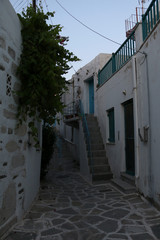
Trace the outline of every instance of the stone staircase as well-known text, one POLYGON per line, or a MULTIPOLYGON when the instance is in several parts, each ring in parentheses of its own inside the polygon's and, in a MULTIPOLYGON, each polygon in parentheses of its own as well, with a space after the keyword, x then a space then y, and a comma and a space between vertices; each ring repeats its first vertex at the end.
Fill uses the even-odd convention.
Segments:
MULTIPOLYGON (((92 163, 88 153, 88 161, 90 169, 90 173, 92 174, 92 182, 95 183, 101 183, 104 181, 111 179, 113 175, 112 174, 110 170, 110 165, 109 167, 107 156, 106 158, 106 153, 103 142, 98 124, 97 118, 93 115, 89 114, 90 115, 86 115, 86 118, 89 132, 90 136, 91 147, 92 159, 92 163), (92 172, 93 169, 93 174, 92 172)), ((85 137, 87 137, 85 132, 84 131, 85 137)), ((87 152, 88 150, 88 145, 87 147, 87 152)))
POLYGON ((67 143, 62 137, 58 137, 57 139, 56 146, 56 150, 54 151, 53 160, 53 167, 55 170, 62 171, 72 171, 77 167, 72 154, 69 150, 67 143))

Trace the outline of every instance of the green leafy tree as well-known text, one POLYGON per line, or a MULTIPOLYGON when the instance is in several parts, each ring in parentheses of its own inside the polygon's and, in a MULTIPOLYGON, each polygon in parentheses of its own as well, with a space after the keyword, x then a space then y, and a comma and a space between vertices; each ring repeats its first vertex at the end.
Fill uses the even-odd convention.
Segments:
POLYGON ((31 6, 19 16, 22 26, 22 52, 19 67, 18 65, 17 73, 21 82, 21 89, 15 93, 19 96, 18 120, 20 124, 29 117, 29 126, 36 141, 37 134, 37 130, 35 126, 35 120, 44 120, 44 123, 53 124, 57 113, 62 111, 64 106, 61 100, 61 96, 67 89, 67 83, 65 78, 63 75, 70 69, 69 62, 75 61, 79 60, 74 54, 65 48, 68 38, 63 38, 59 35, 63 28, 59 25, 55 25, 47 24, 49 17, 54 17, 54 13, 48 12, 44 14, 42 7, 38 7, 36 11, 31 6))

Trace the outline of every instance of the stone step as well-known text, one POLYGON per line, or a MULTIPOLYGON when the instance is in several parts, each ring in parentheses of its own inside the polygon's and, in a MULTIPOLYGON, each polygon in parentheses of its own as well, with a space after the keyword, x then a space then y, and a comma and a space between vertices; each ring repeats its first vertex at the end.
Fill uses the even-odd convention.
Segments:
MULTIPOLYGON (((103 144, 103 142, 101 136, 99 137, 95 137, 97 138, 90 137, 90 144, 93 145, 99 144, 103 144)), ((85 141, 87 145, 87 138, 85 134, 85 141)))
POLYGON ((90 126, 98 126, 98 123, 96 119, 91 120, 93 119, 88 120, 87 118, 87 125, 90 126))
POLYGON ((97 132, 100 133, 100 128, 97 126, 92 126, 94 127, 88 126, 89 133, 90 132, 95 132, 93 133, 97 132))
POLYGON ((131 193, 135 193, 136 191, 136 187, 135 187, 132 185, 124 181, 119 178, 116 178, 112 179, 113 186, 114 185, 123 192, 127 194, 131 193))
MULTIPOLYGON (((92 182, 101 183, 99 182, 104 182, 112 178, 113 175, 112 174, 110 170, 110 167, 108 163, 108 159, 106 158, 106 154, 100 130, 97 119, 98 118, 93 115, 86 115, 86 118, 89 132, 90 140, 92 155, 92 163, 91 162, 91 159, 89 159, 89 151, 88 154, 88 163, 90 167, 90 171, 92 175, 92 182), (91 165, 91 163, 93 165, 93 169, 92 169, 91 165), (94 174, 92 174, 92 171, 93 170, 94 174)), ((87 147, 87 135, 84 131, 84 133, 86 140, 86 145, 88 151, 89 147, 87 147)))
POLYGON ((121 172, 121 179, 126 182, 134 186, 135 186, 135 177, 128 174, 124 172, 121 172))
POLYGON ((106 164, 104 165, 94 165, 93 170, 93 172, 97 174, 98 173, 105 173, 110 172, 110 166, 106 164))
MULTIPOLYGON (((101 136, 100 131, 96 129, 91 130, 93 129, 88 129, 89 135, 91 137, 93 137, 95 135, 101 136)), ((86 135, 86 131, 84 131, 85 136, 86 135)))
MULTIPOLYGON (((95 166, 99 165, 108 164, 108 159, 105 157, 94 157, 92 158, 93 160, 94 165, 97 165, 95 166)), ((90 161, 89 159, 89 163, 90 165, 90 161)))
POLYGON ((92 131, 93 130, 95 129, 96 130, 100 131, 100 127, 95 123, 95 124, 90 125, 92 124, 88 124, 88 129, 92 131))
POLYGON ((91 138, 90 141, 91 145, 98 144, 103 144, 102 138, 100 137, 96 138, 91 138))
POLYGON ((104 150, 104 144, 98 144, 100 143, 96 144, 91 144, 91 150, 104 150))
MULTIPOLYGON (((90 131, 89 133, 90 139, 94 139, 98 138, 102 139, 101 136, 101 135, 99 131, 95 131, 95 132, 90 131)), ((85 134, 84 132, 85 136, 87 136, 86 131, 85 134)))
POLYGON ((111 172, 107 172, 109 173, 99 173, 92 175, 92 181, 99 181, 110 180, 113 176, 111 172))
MULTIPOLYGON (((94 150, 96 151, 92 151, 92 157, 106 157, 106 153, 105 150, 94 150)), ((89 157, 89 152, 88 155, 89 157)))

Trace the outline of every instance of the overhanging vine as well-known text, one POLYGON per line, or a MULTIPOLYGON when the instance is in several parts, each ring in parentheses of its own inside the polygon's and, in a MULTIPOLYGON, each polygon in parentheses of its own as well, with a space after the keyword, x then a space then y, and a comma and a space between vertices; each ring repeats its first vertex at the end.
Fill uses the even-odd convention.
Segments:
POLYGON ((63 28, 59 25, 51 25, 47 24, 48 17, 53 17, 55 13, 48 12, 44 14, 42 7, 38 7, 36 11, 31 6, 19 16, 22 26, 22 51, 20 63, 17 70, 18 76, 21 82, 21 86, 20 90, 16 92, 19 98, 18 116, 19 124, 29 119, 28 125, 30 129, 35 141, 37 141, 37 129, 35 126, 35 121, 43 121, 51 125, 53 124, 57 113, 62 111, 63 107, 64 107, 61 98, 62 94, 67 90, 67 84, 66 79, 62 76, 70 69, 69 62, 75 61, 79 60, 74 54, 65 48, 68 38, 63 38, 59 36, 63 28))

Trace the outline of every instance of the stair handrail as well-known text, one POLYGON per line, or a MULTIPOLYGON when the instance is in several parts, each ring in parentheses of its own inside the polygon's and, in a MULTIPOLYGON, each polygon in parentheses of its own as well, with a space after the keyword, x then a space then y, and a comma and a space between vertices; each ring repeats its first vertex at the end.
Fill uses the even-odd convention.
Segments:
POLYGON ((84 109, 83 104, 81 100, 79 100, 80 112, 82 118, 82 122, 86 135, 86 139, 88 150, 88 155, 90 160, 91 170, 92 175, 94 175, 94 170, 93 166, 94 166, 93 158, 91 148, 91 144, 90 135, 87 122, 86 117, 84 111, 84 109))

